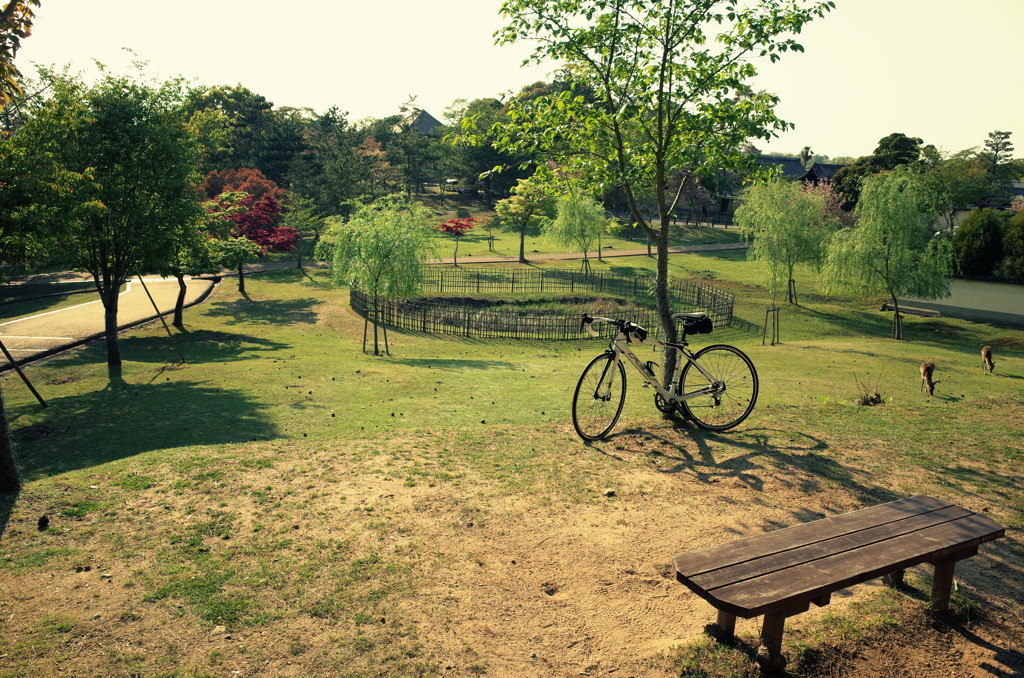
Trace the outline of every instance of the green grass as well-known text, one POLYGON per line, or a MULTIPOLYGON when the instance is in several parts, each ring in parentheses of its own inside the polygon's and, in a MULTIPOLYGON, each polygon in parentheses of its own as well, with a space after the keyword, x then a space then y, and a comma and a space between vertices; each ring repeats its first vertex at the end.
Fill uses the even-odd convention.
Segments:
MULTIPOLYGON (((811 270, 797 276, 802 306, 783 305, 780 345, 762 346, 760 328, 769 301, 742 252, 673 256, 672 274, 710 280, 737 294, 737 325, 696 341, 734 343, 752 355, 762 380, 761 398, 748 423, 727 435, 710 435, 660 419, 634 377, 616 436, 585 446, 573 437, 567 408, 580 368, 605 345, 594 340, 548 343, 480 340, 390 332, 392 357, 362 353, 363 321, 347 308, 347 292, 330 286, 326 270, 287 270, 250 277, 244 299, 227 280, 209 301, 186 312, 187 329, 175 337, 188 362, 181 365, 161 326, 123 335, 121 374, 108 374, 99 344, 28 367, 51 406, 42 410, 19 382, 6 376, 2 384, 27 486, 12 507, 0 504, 4 549, 0 557, 0 586, 45 598, 41 582, 81 577, 82 587, 61 589, 80 603, 106 590, 119 591, 96 623, 82 610, 21 631, 24 639, 0 641, 0 675, 30 670, 55 673, 75 662, 74 644, 86 623, 122 640, 143 635, 160 652, 97 651, 82 674, 196 675, 262 667, 287 654, 309 675, 436 675, 452 665, 467 674, 501 670, 492 656, 456 644, 434 626, 465 591, 443 586, 451 576, 544 557, 544 534, 535 536, 536 552, 494 554, 475 533, 499 535, 545 515, 552 522, 619 509, 651 515, 651 530, 665 530, 659 515, 689 501, 714 505, 720 488, 749 493, 749 500, 727 499, 740 522, 754 505, 771 517, 745 526, 756 531, 820 516, 831 507, 864 505, 917 492, 939 494, 989 514, 1012 529, 992 550, 998 562, 1020 562, 1024 517, 1024 480, 1021 473, 1024 331, 950 319, 907 318, 904 343, 887 340, 889 317, 873 302, 821 296, 811 270), (933 399, 918 393, 917 365, 933 359, 941 382, 933 399), (1000 347, 997 375, 982 375, 976 352, 985 343, 1000 347), (219 625, 247 640, 233 646, 211 645, 206 638, 219 625), (885 405, 864 408, 853 404, 866 388, 882 393, 885 405), (48 531, 34 529, 40 514, 52 516, 48 531), (623 489, 611 502, 602 492, 610 486, 623 489)), ((747 658, 699 642, 668 660, 679 676, 745 676, 747 658)), ((841 612, 818 631, 794 634, 789 653, 801 656, 849 635, 851 614, 841 612)), ((636 257, 594 262, 598 269, 630 274, 653 269, 653 259, 636 257)), ((1007 585, 1022 584, 1019 569, 1003 568, 1007 585)), ((597 529, 583 533, 593 542, 609 536, 597 529)), ((15 610, 0 601, 0 619, 15 610)), ((573 269, 578 261, 545 264, 573 269)))

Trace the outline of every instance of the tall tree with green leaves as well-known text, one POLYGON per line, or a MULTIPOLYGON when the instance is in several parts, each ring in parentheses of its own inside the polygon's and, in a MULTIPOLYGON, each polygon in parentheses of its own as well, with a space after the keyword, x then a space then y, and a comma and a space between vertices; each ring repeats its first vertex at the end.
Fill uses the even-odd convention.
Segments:
POLYGON ((754 184, 744 191, 741 206, 735 211, 735 220, 745 236, 752 241, 747 257, 760 263, 773 301, 785 284, 787 301, 793 304, 797 303, 794 278, 796 265, 805 263, 819 269, 824 256, 825 245, 839 224, 837 216, 829 212, 824 193, 809 189, 798 182, 776 180, 754 184))
MULTIPOLYGON (((664 337, 671 342, 678 337, 668 293, 668 240, 672 213, 681 196, 666 189, 672 174, 682 168, 699 177, 724 169, 745 169, 752 163, 740 148, 750 138, 768 139, 791 126, 774 115, 776 95, 752 91, 749 84, 757 74, 757 60, 776 61, 786 52, 803 50, 794 37, 811 20, 823 16, 835 6, 832 1, 760 0, 741 8, 729 0, 505 0, 500 11, 508 23, 495 34, 498 43, 534 42, 533 61, 562 63, 569 87, 528 100, 518 99, 511 103, 507 122, 499 123, 493 134, 499 149, 556 160, 568 174, 583 177, 596 188, 618 188, 625 196, 632 218, 657 245, 656 301, 664 337), (657 216, 650 222, 641 200, 652 200, 657 216)), ((665 362, 665 379, 670 379, 676 358, 673 352, 665 362)))
MULTIPOLYGON (((335 283, 348 285, 368 295, 372 301, 371 315, 373 324, 373 354, 379 355, 380 300, 399 298, 414 295, 419 291, 422 278, 422 269, 431 250, 431 242, 429 222, 433 217, 432 213, 420 204, 393 197, 387 197, 362 207, 346 222, 336 222, 334 230, 326 240, 336 243, 333 254, 333 279, 335 283)), ((363 350, 366 351, 366 326, 364 322, 363 350)), ((390 355, 385 330, 384 336, 385 352, 390 355)))
POLYGON ((183 224, 198 224, 203 217, 195 187, 198 179, 198 146, 193 129, 187 124, 182 105, 185 89, 177 79, 157 85, 107 74, 91 85, 75 76, 44 72, 52 96, 28 117, 23 132, 51 142, 54 161, 69 171, 91 175, 90 190, 81 190, 74 196, 79 205, 94 206, 90 211, 66 215, 62 225, 66 237, 60 253, 68 267, 91 274, 103 305, 108 367, 115 368, 121 365, 117 318, 120 288, 131 276, 161 269, 173 257, 176 237, 183 224))
POLYGON ((531 177, 519 181, 512 189, 512 195, 508 198, 499 201, 494 205, 497 219, 493 224, 501 228, 517 232, 519 236, 519 263, 528 263, 525 253, 525 239, 527 234, 538 228, 553 215, 554 202, 539 177, 531 177))
POLYGON ((856 210, 858 218, 855 227, 839 231, 830 241, 823 270, 826 292, 848 291, 867 294, 886 294, 894 309, 891 337, 895 339, 903 339, 899 300, 903 296, 914 296, 928 299, 948 296, 953 257, 949 239, 933 233, 934 214, 923 206, 919 175, 905 167, 866 179, 856 210))

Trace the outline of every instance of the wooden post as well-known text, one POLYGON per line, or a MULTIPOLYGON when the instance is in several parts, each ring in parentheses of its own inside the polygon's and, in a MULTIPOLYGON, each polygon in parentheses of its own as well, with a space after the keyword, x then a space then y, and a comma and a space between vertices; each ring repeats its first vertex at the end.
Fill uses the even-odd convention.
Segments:
POLYGON ((756 660, 761 669, 762 674, 771 675, 781 670, 786 662, 781 651, 786 616, 780 613, 769 613, 764 615, 760 640, 761 646, 758 650, 756 660))
POLYGON ((161 321, 177 353, 178 353, 182 363, 186 362, 185 358, 166 322, 162 313, 155 302, 144 281, 140 274, 138 278, 157 315, 161 321))
POLYGON ((0 348, 6 358, 22 380, 32 393, 43 408, 47 407, 47 403, 45 401, 34 387, 19 365, 15 360, 1 340, 0 343, 0 348))
POLYGON ((955 561, 951 560, 935 564, 935 568, 931 596, 931 607, 937 611, 944 612, 948 609, 952 586, 955 565, 955 561))
POLYGON ((883 583, 892 588, 898 588, 903 587, 905 571, 901 570, 884 576, 882 577, 883 583))

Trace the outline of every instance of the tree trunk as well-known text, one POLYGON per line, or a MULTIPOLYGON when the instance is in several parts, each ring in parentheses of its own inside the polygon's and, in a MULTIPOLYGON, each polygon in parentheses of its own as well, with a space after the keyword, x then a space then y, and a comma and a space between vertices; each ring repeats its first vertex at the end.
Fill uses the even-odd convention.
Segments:
POLYGON ((456 239, 456 244, 454 249, 453 260, 454 266, 458 267, 457 260, 457 255, 459 243, 459 239, 456 239))
POLYGON ((245 293, 244 265, 245 264, 239 264, 238 269, 238 289, 240 294, 244 295, 245 293))
POLYGON ((528 263, 528 262, 525 256, 525 229, 520 229, 519 263, 528 263))
POLYGON ((7 415, 2 390, 0 390, 0 494, 15 493, 21 489, 21 479, 13 443, 10 436, 7 415))
MULTIPOLYGON (((657 269, 655 293, 659 317, 665 341, 670 342, 678 342, 678 335, 675 322, 673 318, 669 293, 669 274, 668 270, 669 256, 668 245, 669 225, 667 215, 662 217, 657 242, 657 269)), ((677 359, 677 352, 669 349, 665 354, 664 360, 663 387, 669 388, 674 372, 677 359)))
POLYGON ((174 310, 174 314, 172 324, 180 329, 183 328, 183 309, 187 291, 187 287, 183 274, 176 274, 175 276, 178 282, 179 288, 174 310))
POLYGON ((101 296, 104 308, 104 332, 107 351, 107 361, 108 367, 116 367, 122 364, 119 347, 118 326, 119 285, 112 284, 107 286, 101 296))
POLYGON ((895 296, 891 296, 894 310, 892 330, 891 337, 896 340, 902 340, 902 317, 900 313, 898 302, 895 296))

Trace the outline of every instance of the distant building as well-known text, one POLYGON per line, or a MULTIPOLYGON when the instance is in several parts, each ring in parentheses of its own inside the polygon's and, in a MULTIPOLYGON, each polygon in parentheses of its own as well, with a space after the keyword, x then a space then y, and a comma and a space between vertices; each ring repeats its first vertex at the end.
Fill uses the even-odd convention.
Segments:
POLYGON ((440 135, 443 124, 427 112, 421 109, 416 109, 393 127, 394 133, 400 133, 408 130, 429 136, 435 136, 440 135))
POLYGON ((814 163, 800 178, 803 182, 817 183, 821 182, 830 183, 837 172, 845 166, 841 164, 814 163))
POLYGON ((756 162, 765 167, 775 167, 779 168, 781 178, 794 181, 801 179, 807 171, 799 157, 794 157, 762 155, 756 158, 756 162))

